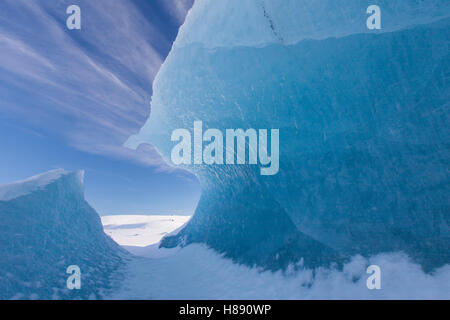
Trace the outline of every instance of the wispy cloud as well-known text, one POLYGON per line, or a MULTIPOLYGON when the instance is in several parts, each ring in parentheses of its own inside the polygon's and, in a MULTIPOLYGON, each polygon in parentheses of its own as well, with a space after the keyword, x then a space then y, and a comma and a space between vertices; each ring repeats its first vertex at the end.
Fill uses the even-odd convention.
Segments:
POLYGON ((178 23, 183 23, 184 20, 189 9, 192 7, 194 0, 158 0, 160 2, 165 6, 170 14, 176 19, 178 23))
MULTIPOLYGON (((128 0, 100 0, 94 1, 84 0, 76 1, 82 10, 82 30, 67 31, 65 21, 67 17, 65 10, 71 1, 38 0, 34 1, 20 0, 3 0, 0 5, 0 90, 9 94, 0 100, 0 112, 17 118, 25 124, 52 132, 65 138, 69 144, 83 151, 130 159, 146 165, 155 166, 164 165, 153 150, 125 151, 121 144, 143 124, 150 111, 151 84, 164 58, 163 48, 170 47, 170 40, 128 0)), ((187 7, 181 0, 176 8, 177 19, 186 14, 187 7)))

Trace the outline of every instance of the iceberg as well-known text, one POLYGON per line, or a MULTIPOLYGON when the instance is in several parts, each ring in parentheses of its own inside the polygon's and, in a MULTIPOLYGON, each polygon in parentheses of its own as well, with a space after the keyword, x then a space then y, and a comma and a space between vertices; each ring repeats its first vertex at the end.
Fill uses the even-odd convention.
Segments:
POLYGON ((450 188, 448 170, 450 156, 448 75, 450 71, 448 45, 450 30, 450 8, 445 0, 421 1, 410 0, 384 1, 229 0, 225 1, 197 0, 182 27, 170 53, 154 81, 150 117, 138 134, 130 137, 125 146, 133 148, 146 143, 154 145, 167 161, 171 162, 172 132, 180 128, 192 129, 195 121, 201 121, 206 129, 258 128, 279 130, 279 173, 271 176, 261 176, 257 167, 246 165, 235 166, 196 164, 181 166, 196 174, 202 186, 202 195, 194 216, 178 235, 164 238, 161 246, 172 247, 194 243, 203 243, 237 262, 277 270, 298 262, 309 267, 339 264, 354 255, 368 256, 385 252, 404 252, 429 272, 450 262, 450 188), (366 8, 374 4, 381 8, 382 30, 368 30, 366 8))
POLYGON ((0 186, 0 299, 99 299, 116 285, 112 278, 121 279, 118 272, 129 255, 104 233, 98 213, 84 200, 83 181, 84 172, 68 172, 60 169, 50 171, 28 179, 7 185, 0 186), (81 286, 79 290, 68 290, 67 281, 70 276, 67 272, 69 266, 78 266, 81 273, 81 286))

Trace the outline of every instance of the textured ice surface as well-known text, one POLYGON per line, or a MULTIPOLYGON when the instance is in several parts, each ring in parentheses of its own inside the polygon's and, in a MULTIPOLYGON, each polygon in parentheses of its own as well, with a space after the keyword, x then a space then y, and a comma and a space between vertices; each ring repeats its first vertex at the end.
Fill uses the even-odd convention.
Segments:
MULTIPOLYGON (((43 188, 52 182, 69 173, 61 169, 56 169, 26 179, 9 184, 4 185, 0 185, 0 201, 8 201, 13 199, 30 193, 36 190, 43 188)), ((83 175, 81 171, 77 173, 79 181, 82 183, 83 175)))
POLYGON ((56 299, 99 298, 111 288, 113 275, 118 280, 116 272, 128 255, 104 233, 99 216, 84 199, 83 184, 83 172, 66 172, 62 170, 54 170, 20 182, 0 187, 1 194, 0 205, 0 299, 56 299), (65 271, 69 265, 78 265, 81 270, 81 290, 67 290, 66 281, 69 276, 65 271))
POLYGON ((200 0, 195 3, 170 54, 155 80, 151 116, 139 134, 130 138, 126 145, 136 147, 141 143, 152 143, 167 159, 173 146, 170 137, 173 129, 192 128, 194 120, 202 120, 205 127, 223 130, 230 128, 280 128, 280 170, 277 176, 260 176, 258 168, 247 166, 192 166, 187 168, 196 173, 202 184, 203 193, 194 217, 178 235, 164 239, 163 246, 202 242, 240 262, 277 269, 304 258, 305 265, 314 266, 337 262, 353 254, 369 255, 392 251, 404 251, 427 270, 449 263, 449 131, 449 88, 450 58, 448 49, 450 29, 448 1, 275 1, 216 1, 200 0), (382 10, 382 31, 370 32, 366 29, 366 8, 371 4, 379 4, 382 10))
POLYGON ((236 0, 219 1, 206 0, 196 0, 187 20, 180 30, 175 46, 180 47, 192 44, 200 44, 209 48, 220 47, 253 46, 258 47, 276 43, 293 44, 305 39, 323 39, 331 37, 340 37, 352 34, 374 32, 366 28, 366 10, 371 5, 378 5, 382 10, 382 28, 379 32, 391 32, 411 25, 427 23, 448 16, 450 11, 448 1, 442 0, 402 0, 398 1, 384 0, 236 0))

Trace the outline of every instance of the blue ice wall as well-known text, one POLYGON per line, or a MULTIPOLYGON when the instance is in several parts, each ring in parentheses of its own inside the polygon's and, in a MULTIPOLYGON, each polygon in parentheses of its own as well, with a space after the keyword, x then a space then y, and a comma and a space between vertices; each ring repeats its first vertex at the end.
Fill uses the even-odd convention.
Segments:
POLYGON ((308 266, 318 266, 340 261, 353 254, 369 255, 389 251, 404 251, 429 270, 450 262, 449 199, 449 91, 450 60, 449 44, 450 26, 448 2, 444 1, 233 1, 213 1, 201 0, 196 2, 154 84, 151 115, 139 134, 130 138, 126 145, 135 147, 142 143, 152 143, 170 161, 172 130, 179 128, 192 129, 194 120, 202 120, 205 127, 223 130, 230 128, 274 128, 280 130, 280 170, 276 176, 261 176, 258 167, 193 165, 186 168, 196 173, 202 185, 203 193, 194 217, 182 232, 163 241, 163 246, 203 242, 239 262, 276 269, 300 260, 308 266), (377 3, 382 9, 382 31, 369 31, 366 27, 366 7, 377 3))
POLYGON ((100 219, 95 210, 85 201, 83 191, 82 172, 57 172, 53 171, 26 182, 21 182, 0 188, 0 299, 100 299, 120 278, 118 271, 128 256, 111 238, 104 234, 100 219), (81 272, 81 289, 68 290, 66 282, 70 275, 65 272, 70 265, 78 265, 81 272))

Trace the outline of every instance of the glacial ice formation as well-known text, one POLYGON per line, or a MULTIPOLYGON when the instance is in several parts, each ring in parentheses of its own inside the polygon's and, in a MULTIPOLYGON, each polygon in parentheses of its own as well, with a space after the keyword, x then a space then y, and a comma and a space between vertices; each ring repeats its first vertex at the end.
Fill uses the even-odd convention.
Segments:
POLYGON ((448 1, 382 0, 313 1, 305 0, 197 0, 194 5, 154 83, 150 117, 138 135, 130 137, 125 145, 135 148, 142 143, 152 143, 170 163, 171 133, 178 128, 192 128, 194 121, 202 121, 205 126, 222 130, 230 128, 280 129, 280 170, 276 176, 261 176, 254 166, 191 165, 186 168, 195 173, 201 182, 203 193, 194 217, 177 236, 166 238, 161 245, 169 247, 196 242, 202 242, 240 263, 259 265, 273 270, 285 267, 292 262, 302 261, 309 266, 318 266, 340 261, 353 254, 371 255, 382 252, 403 251, 429 271, 450 262, 449 199, 449 91, 450 56, 448 48, 450 25, 448 1), (373 4, 379 5, 382 13, 382 29, 374 31, 366 28, 366 8, 373 4))
POLYGON ((67 172, 63 170, 54 170, 35 177, 8 185, 0 186, 0 299, 79 299, 100 298, 112 287, 111 276, 117 276, 116 272, 121 266, 128 255, 114 241, 104 234, 100 218, 93 208, 85 201, 83 191, 83 172, 67 172), (80 266, 81 276, 81 290, 68 290, 66 283, 69 276, 66 272, 70 265, 80 266))

